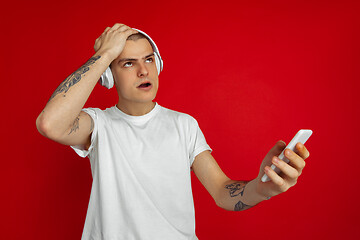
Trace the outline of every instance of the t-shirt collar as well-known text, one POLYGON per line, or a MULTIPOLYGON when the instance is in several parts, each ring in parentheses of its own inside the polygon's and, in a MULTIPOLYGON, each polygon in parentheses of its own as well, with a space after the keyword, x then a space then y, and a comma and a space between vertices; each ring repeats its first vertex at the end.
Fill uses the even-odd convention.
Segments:
POLYGON ((112 108, 114 108, 114 113, 118 116, 131 122, 138 123, 145 122, 152 118, 160 109, 160 104, 159 106, 157 102, 155 102, 155 105, 153 109, 149 112, 143 115, 139 116, 135 116, 129 115, 120 110, 116 105, 112 108))

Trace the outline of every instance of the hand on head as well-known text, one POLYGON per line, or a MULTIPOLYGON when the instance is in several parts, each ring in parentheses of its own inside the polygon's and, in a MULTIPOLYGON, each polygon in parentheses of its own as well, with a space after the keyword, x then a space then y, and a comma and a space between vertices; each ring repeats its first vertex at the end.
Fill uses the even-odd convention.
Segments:
POLYGON ((117 58, 121 53, 123 50, 125 46, 126 41, 129 36, 133 34, 138 33, 139 32, 135 30, 124 24, 117 23, 112 27, 107 27, 104 31, 95 41, 94 48, 95 52, 107 53, 109 57, 113 60, 117 58))

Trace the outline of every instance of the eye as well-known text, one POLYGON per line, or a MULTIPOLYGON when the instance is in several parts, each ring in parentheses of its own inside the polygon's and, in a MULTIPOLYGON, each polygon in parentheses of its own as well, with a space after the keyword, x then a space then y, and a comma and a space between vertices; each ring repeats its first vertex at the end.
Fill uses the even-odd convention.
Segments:
POLYGON ((132 62, 128 62, 124 63, 123 67, 131 67, 132 66, 132 62))
POLYGON ((145 62, 153 62, 153 58, 149 58, 145 60, 147 61, 145 62))

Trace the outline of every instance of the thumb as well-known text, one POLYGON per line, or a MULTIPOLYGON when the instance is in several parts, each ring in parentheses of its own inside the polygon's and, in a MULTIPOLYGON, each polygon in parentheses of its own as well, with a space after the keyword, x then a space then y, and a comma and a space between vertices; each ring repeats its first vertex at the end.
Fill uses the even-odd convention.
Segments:
POLYGON ((260 180, 264 173, 264 170, 265 166, 270 166, 272 161, 273 156, 277 156, 283 151, 286 146, 285 142, 284 142, 280 140, 274 145, 266 155, 261 164, 259 173, 258 177, 260 180))
POLYGON ((279 140, 272 148, 267 154, 267 156, 271 157, 273 156, 277 156, 285 149, 286 145, 285 141, 279 140))

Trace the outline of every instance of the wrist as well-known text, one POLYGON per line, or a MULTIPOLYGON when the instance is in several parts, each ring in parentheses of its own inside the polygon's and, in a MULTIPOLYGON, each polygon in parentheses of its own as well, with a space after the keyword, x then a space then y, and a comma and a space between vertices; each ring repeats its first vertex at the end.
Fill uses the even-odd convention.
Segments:
POLYGON ((93 55, 96 56, 101 56, 102 62, 106 64, 108 66, 110 65, 115 58, 107 51, 100 50, 98 51, 93 55))
POLYGON ((250 194, 253 202, 254 202, 257 204, 265 200, 267 200, 271 198, 265 194, 259 189, 259 185, 258 181, 260 181, 256 178, 255 178, 247 184, 247 188, 249 192, 248 194, 250 194))

